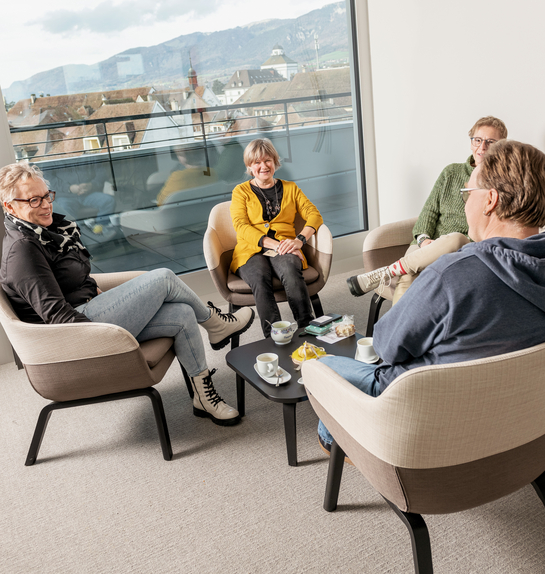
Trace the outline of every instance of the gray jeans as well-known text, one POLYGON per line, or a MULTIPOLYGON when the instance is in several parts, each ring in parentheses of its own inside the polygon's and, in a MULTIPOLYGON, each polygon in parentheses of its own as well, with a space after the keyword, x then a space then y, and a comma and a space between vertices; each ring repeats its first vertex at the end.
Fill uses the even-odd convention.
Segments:
POLYGON ((175 338, 174 349, 177 357, 190 376, 196 376, 207 368, 205 352, 200 331, 197 324, 205 321, 210 318, 210 310, 188 286, 169 269, 158 269, 139 276, 99 295, 76 309, 87 316, 91 321, 115 324, 129 331, 139 342, 162 337, 171 337, 175 338))

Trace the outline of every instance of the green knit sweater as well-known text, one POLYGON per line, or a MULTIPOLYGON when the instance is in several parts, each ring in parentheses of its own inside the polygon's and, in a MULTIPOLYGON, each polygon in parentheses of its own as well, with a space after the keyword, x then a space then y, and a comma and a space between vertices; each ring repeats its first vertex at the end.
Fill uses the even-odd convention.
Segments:
POLYGON ((454 232, 458 232, 468 235, 468 226, 464 209, 464 204, 460 194, 460 189, 465 187, 474 168, 471 164, 475 159, 471 155, 465 163, 454 163, 447 166, 441 173, 434 186, 430 195, 426 201, 423 208, 413 229, 413 240, 412 244, 416 244, 416 238, 422 234, 427 234, 432 239, 437 239, 439 236, 454 232))

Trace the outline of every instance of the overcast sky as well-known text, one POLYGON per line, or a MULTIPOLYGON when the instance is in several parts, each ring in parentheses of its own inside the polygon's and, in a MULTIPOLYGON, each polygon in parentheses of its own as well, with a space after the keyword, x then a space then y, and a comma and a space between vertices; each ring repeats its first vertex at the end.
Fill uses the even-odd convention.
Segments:
POLYGON ((272 18, 294 18, 330 3, 335 0, 274 0, 270 2, 259 2, 251 0, 89 0, 85 3, 63 0, 26 0, 20 3, 13 1, 3 3, 0 24, 0 86, 7 88, 16 80, 24 80, 36 73, 67 64, 93 64, 129 48, 155 45, 178 36, 196 31, 209 32, 230 28, 272 18))

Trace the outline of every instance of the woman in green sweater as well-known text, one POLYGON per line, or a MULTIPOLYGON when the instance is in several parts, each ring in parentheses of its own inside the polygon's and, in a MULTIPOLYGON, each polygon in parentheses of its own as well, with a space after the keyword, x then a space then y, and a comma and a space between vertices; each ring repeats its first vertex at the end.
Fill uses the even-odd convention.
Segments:
POLYGON ((413 240, 404 257, 387 267, 380 268, 358 276, 351 277, 346 281, 353 296, 360 296, 390 282, 393 277, 398 277, 394 295, 393 304, 397 302, 424 268, 432 263, 445 253, 455 252, 468 242, 468 225, 466 219, 460 190, 465 187, 475 167, 481 163, 486 152, 490 145, 508 136, 506 125, 499 119, 488 115, 478 120, 469 132, 472 155, 463 163, 450 164, 440 174, 421 212, 413 229, 413 240))

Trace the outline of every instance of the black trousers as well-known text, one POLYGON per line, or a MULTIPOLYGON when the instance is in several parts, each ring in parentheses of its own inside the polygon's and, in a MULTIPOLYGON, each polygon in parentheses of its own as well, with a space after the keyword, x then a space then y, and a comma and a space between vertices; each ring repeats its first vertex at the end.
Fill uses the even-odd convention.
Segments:
POLYGON ((307 288, 302 275, 302 260, 297 256, 292 254, 278 255, 274 257, 267 257, 259 253, 254 255, 242 266, 237 270, 237 274, 251 287, 265 337, 269 337, 271 329, 270 323, 281 320, 280 312, 274 297, 273 286, 273 275, 279 278, 286 292, 288 303, 295 319, 299 327, 307 326, 313 318, 313 312, 307 288))

